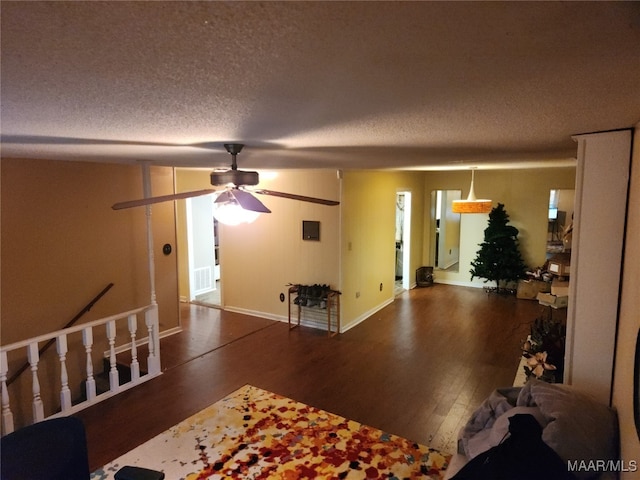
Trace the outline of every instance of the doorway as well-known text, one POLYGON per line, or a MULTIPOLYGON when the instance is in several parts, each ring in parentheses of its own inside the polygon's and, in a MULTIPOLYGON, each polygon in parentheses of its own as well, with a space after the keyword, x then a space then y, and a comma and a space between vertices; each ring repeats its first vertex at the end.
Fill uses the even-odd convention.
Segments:
POLYGON ((189 301, 206 305, 219 307, 222 305, 221 298, 220 265, 218 252, 219 244, 218 225, 213 216, 214 199, 212 194, 186 199, 186 214, 188 249, 189 293, 189 301))
POLYGON ((571 251, 573 219, 575 196, 575 190, 571 189, 551 189, 549 197, 549 208, 546 250, 546 258, 548 259, 558 253, 571 251))
POLYGON ((395 285, 394 292, 397 296, 401 291, 411 289, 410 261, 411 213, 411 191, 401 191, 396 193, 396 211, 395 234, 395 285))
POLYGON ((460 214, 453 213, 452 208, 452 201, 461 199, 461 190, 437 190, 431 192, 431 237, 430 260, 432 265, 438 270, 443 270, 451 272, 458 272, 459 266, 460 242, 460 214))

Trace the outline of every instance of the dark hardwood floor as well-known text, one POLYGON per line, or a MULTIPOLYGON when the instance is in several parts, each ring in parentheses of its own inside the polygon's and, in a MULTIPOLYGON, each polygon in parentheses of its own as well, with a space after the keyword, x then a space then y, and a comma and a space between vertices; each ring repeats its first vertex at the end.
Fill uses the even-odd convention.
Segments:
POLYGON ((495 388, 512 385, 519 364, 521 343, 529 331, 529 324, 541 312, 538 302, 508 296, 488 295, 481 289, 436 284, 432 287, 412 290, 399 295, 393 303, 349 331, 330 339, 325 332, 304 327, 289 332, 287 324, 188 304, 182 306, 184 331, 161 341, 163 375, 77 414, 86 424, 91 469, 96 469, 246 384, 250 384, 444 451, 454 452, 458 430, 484 398, 495 388))

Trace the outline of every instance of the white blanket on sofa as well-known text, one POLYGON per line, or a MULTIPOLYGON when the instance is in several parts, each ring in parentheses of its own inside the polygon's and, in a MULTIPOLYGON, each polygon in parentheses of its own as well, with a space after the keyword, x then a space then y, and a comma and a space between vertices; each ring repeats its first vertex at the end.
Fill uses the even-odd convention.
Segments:
POLYGON ((530 380, 522 387, 505 388, 494 391, 475 412, 461 431, 459 437, 459 452, 470 459, 494 446, 499 444, 508 433, 509 417, 517 413, 528 413, 534 416, 543 428, 542 439, 549 446, 565 461, 575 476, 581 479, 595 478, 603 472, 590 469, 594 461, 615 461, 618 457, 618 438, 617 417, 614 410, 577 391, 567 385, 551 384, 536 380, 530 380))

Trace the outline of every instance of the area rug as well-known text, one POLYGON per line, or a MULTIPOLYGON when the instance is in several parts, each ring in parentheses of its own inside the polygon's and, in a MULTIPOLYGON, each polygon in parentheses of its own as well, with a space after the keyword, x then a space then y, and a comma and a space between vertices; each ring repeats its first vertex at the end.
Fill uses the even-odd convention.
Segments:
POLYGON ((114 478, 115 472, 123 466, 132 465, 163 471, 167 480, 234 479, 387 479, 441 479, 451 456, 408 440, 252 386, 247 385, 110 463, 92 474, 91 480, 105 480, 114 478))

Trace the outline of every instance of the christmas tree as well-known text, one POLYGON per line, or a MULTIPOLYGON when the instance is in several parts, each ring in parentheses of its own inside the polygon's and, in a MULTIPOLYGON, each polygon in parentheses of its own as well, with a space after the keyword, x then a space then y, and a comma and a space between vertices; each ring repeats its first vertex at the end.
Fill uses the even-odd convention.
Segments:
POLYGON ((480 244, 480 249, 477 253, 475 260, 471 262, 472 269, 470 270, 472 281, 474 277, 485 278, 485 282, 496 281, 496 291, 501 292, 500 285, 510 281, 515 281, 525 276, 526 267, 520 254, 517 237, 519 233, 518 229, 508 224, 509 217, 505 210, 503 204, 498 204, 489 214, 488 226, 484 231, 484 242, 480 244))

